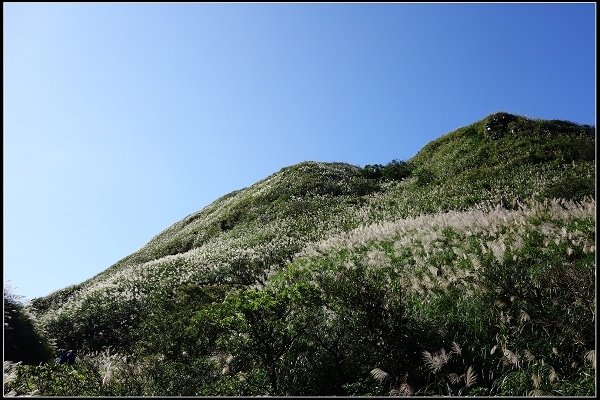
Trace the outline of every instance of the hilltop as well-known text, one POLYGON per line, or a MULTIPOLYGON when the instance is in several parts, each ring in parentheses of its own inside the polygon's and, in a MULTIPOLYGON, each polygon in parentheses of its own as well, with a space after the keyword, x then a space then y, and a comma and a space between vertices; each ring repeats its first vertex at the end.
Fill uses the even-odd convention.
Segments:
MULTIPOLYGON (((505 395, 552 394, 593 394, 594 380, 589 376, 592 356, 595 369, 594 329, 595 211, 595 127, 554 120, 536 120, 498 112, 429 143, 410 160, 362 167, 341 163, 304 162, 283 169, 249 187, 231 193, 158 233, 147 245, 89 280, 32 301, 30 310, 44 331, 60 347, 73 347, 88 352, 127 354, 130 360, 121 365, 114 385, 95 385, 92 373, 82 376, 89 390, 78 394, 141 395, 272 395, 493 394, 505 395), (140 372, 127 377, 126 368, 137 368, 140 372)), ((109 371, 90 362, 89 371, 109 371)))

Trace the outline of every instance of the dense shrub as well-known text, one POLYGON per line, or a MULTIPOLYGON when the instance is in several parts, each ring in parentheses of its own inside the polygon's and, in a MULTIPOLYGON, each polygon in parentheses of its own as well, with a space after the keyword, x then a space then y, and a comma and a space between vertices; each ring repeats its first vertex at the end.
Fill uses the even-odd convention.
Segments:
POLYGON ((504 112, 499 112, 488 117, 485 126, 485 131, 489 138, 494 140, 498 139, 502 137, 508 133, 514 133, 514 128, 512 131, 509 125, 512 122, 518 120, 518 117, 504 112))
POLYGON ((362 175, 368 179, 377 180, 381 179, 389 181, 395 180, 400 181, 411 175, 411 166, 407 162, 394 159, 384 166, 380 164, 366 165, 361 171, 362 175))
POLYGON ((414 174, 416 178, 416 182, 418 186, 425 186, 431 183, 435 180, 435 176, 433 172, 431 170, 422 167, 415 170, 414 174))
POLYGON ((3 295, 4 299, 4 361, 8 360, 25 364, 37 364, 48 360, 53 356, 50 344, 40 331, 28 314, 20 299, 9 289, 5 288, 3 295))

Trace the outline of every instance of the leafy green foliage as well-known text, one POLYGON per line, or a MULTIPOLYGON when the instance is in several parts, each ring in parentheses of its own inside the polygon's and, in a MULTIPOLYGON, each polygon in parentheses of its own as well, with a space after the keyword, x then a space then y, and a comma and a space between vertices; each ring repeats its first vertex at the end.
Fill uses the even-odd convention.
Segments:
POLYGON ((182 362, 190 357, 208 355, 214 350, 214 343, 217 339, 217 331, 210 331, 210 327, 204 326, 197 330, 192 326, 196 313, 214 304, 220 304, 230 288, 224 286, 214 285, 201 286, 197 285, 183 285, 175 293, 164 291, 153 293, 149 299, 147 307, 150 311, 138 329, 144 334, 137 343, 139 354, 151 356, 159 353, 165 361, 182 362))
POLYGON ((369 179, 379 180, 378 179, 391 181, 394 180, 400 181, 410 176, 411 172, 411 167, 407 162, 394 159, 389 163, 384 166, 380 164, 367 165, 361 170, 362 175, 369 179))
POLYGON ((115 299, 107 301, 99 296, 90 296, 85 299, 76 318, 70 313, 61 314, 51 323, 46 326, 47 334, 55 340, 58 347, 77 349, 88 351, 102 350, 108 347, 119 348, 128 348, 138 337, 136 328, 142 314, 140 313, 142 305, 137 301, 115 301, 115 299))

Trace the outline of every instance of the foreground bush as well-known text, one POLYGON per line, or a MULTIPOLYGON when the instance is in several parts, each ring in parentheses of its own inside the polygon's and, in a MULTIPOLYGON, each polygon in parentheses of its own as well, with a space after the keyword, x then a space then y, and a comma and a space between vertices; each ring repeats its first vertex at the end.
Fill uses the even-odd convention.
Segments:
POLYGON ((18 296, 14 294, 10 288, 5 288, 3 295, 4 299, 4 361, 20 362, 24 364, 37 364, 52 359, 52 351, 49 344, 41 333, 28 313, 18 296))

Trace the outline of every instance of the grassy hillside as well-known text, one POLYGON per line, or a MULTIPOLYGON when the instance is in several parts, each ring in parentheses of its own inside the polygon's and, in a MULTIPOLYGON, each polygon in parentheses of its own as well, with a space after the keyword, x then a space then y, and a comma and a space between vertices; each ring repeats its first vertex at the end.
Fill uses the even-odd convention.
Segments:
MULTIPOLYGON (((145 247, 87 281, 33 301, 31 310, 58 347, 73 347, 92 355, 81 357, 79 378, 68 377, 67 371, 54 371, 56 385, 44 386, 45 394, 138 395, 321 395, 334 394, 379 395, 389 394, 594 395, 595 337, 595 128, 562 121, 545 121, 498 113, 432 141, 409 161, 362 167, 339 163, 306 162, 288 167, 245 189, 231 193, 159 233, 145 247), (115 357, 128 354, 127 362, 115 357)), ((35 389, 35 379, 16 378, 11 388, 22 394, 35 389)), ((61 366, 48 366, 29 369, 30 377, 61 366)))

